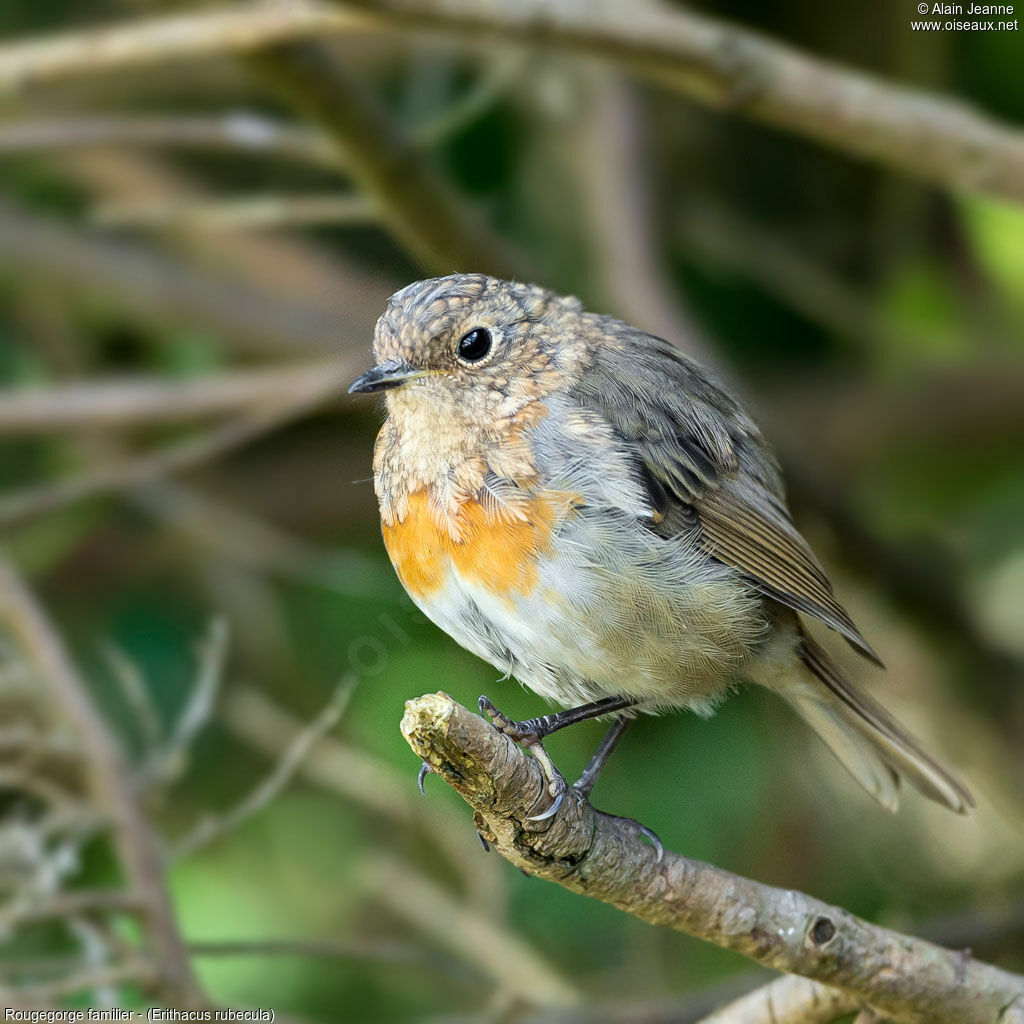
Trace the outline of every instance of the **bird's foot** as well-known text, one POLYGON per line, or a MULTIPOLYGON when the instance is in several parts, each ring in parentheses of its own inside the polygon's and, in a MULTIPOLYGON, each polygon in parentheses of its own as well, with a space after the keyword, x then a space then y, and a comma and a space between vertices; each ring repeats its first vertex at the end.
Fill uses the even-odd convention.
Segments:
MULTIPOLYGON (((660 863, 664 855, 664 849, 660 839, 654 831, 634 819, 619 816, 607 815, 633 828, 651 844, 656 854, 656 863, 660 863)), ((585 801, 589 802, 591 792, 596 781, 597 774, 593 769, 593 761, 571 788, 585 801)))
POLYGON ((521 721, 514 721, 505 715, 485 696, 481 696, 478 703, 481 713, 487 715, 495 727, 531 753, 540 764, 546 782, 545 789, 552 802, 544 811, 525 819, 529 821, 543 821, 553 816, 560 808, 567 790, 567 786, 563 777, 551 760, 542 741, 547 732, 541 719, 532 719, 521 721))
POLYGON ((606 814, 606 816, 620 822, 634 830, 647 841, 653 847, 655 854, 655 863, 660 864, 664 856, 664 847, 658 835, 651 829, 632 818, 606 814))

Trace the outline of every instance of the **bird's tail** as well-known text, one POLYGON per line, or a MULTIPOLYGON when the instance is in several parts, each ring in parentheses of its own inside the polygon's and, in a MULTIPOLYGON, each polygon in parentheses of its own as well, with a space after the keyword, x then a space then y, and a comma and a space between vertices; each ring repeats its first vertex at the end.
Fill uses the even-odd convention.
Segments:
POLYGON ((801 660, 811 675, 788 684, 780 692, 818 734, 858 782, 889 811, 897 810, 899 780, 904 778, 926 796, 958 813, 967 814, 976 804, 965 786, 921 748, 918 742, 906 732, 884 708, 849 683, 821 646, 804 633, 799 640, 801 660))

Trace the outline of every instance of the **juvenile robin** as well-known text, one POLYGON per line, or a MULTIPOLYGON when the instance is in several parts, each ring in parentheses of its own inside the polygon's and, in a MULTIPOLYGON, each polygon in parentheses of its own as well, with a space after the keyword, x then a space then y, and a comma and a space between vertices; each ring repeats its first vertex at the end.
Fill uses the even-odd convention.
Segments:
POLYGON ((457 274, 412 284, 392 296, 374 331, 375 367, 354 381, 352 392, 385 392, 387 416, 376 442, 374 468, 385 545, 402 584, 421 610, 462 645, 564 709, 519 723, 507 719, 483 696, 479 703, 501 729, 536 753, 546 771, 551 799, 534 819, 555 813, 565 788, 542 748, 544 736, 591 717, 614 716, 608 733, 576 786, 585 797, 632 716, 684 708, 706 716, 740 683, 760 684, 787 699, 867 791, 887 809, 896 810, 901 777, 935 801, 963 814, 974 805, 968 789, 930 756, 878 703, 854 687, 802 625, 801 616, 819 619, 877 665, 881 662, 836 598, 825 572, 792 522, 773 451, 735 399, 669 343, 537 286, 507 282, 476 274, 457 274))

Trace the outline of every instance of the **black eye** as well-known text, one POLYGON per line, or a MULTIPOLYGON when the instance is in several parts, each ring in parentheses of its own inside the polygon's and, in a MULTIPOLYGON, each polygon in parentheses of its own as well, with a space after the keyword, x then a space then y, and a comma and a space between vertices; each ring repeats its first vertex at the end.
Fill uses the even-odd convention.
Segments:
POLYGON ((492 338, 490 332, 484 328, 475 328, 464 335, 460 340, 457 347, 457 351, 459 358, 467 362, 478 362, 488 354, 492 345, 492 338))

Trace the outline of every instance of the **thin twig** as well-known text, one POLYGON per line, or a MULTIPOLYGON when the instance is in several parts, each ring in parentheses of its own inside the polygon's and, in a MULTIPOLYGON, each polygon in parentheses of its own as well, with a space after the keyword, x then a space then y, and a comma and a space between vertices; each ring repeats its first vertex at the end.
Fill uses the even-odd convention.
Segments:
POLYGON ((218 617, 211 622, 208 634, 199 651, 197 678, 167 741, 157 744, 144 764, 141 781, 150 785, 166 786, 179 778, 187 767, 189 750, 196 737, 209 723, 223 679, 228 649, 228 626, 225 619, 218 617))
MULTIPOLYGON (((347 167, 341 153, 328 135, 275 120, 255 112, 242 111, 218 116, 199 117, 192 115, 139 116, 113 115, 15 121, 0 125, 0 156, 99 146, 132 145, 209 149, 265 155, 341 171, 347 167)), ((517 77, 523 65, 520 55, 512 53, 488 66, 483 77, 447 108, 411 130, 423 145, 436 145, 451 137, 486 112, 517 77)))
POLYGON ((43 803, 66 809, 77 799, 77 794, 58 783, 39 774, 35 767, 29 768, 14 766, 1 766, 0 771, 0 789, 21 790, 36 797, 43 803))
POLYGON ((819 259, 804 255, 776 232, 760 228, 724 208, 703 200, 687 205, 678 222, 678 231, 685 244, 703 257, 740 273, 798 312, 856 346, 885 351, 901 344, 926 350, 933 340, 922 332, 915 334, 903 327, 898 330, 889 326, 874 297, 828 271, 819 259))
MULTIPOLYGON (((424 803, 416 792, 414 777, 401 775, 388 762, 354 746, 327 736, 313 748, 300 767, 301 774, 308 781, 341 798, 352 802, 376 817, 394 823, 405 833, 414 828, 422 830, 445 856, 465 885, 472 903, 495 917, 500 917, 505 899, 503 878, 497 860, 480 856, 479 844, 474 836, 460 836, 438 812, 424 803)), ((226 696, 223 718, 229 730, 241 740, 272 758, 279 758, 294 735, 305 726, 301 721, 271 701, 260 691, 253 688, 234 687, 226 696)))
POLYGON ((410 129, 411 136, 423 146, 435 146, 456 135, 479 118, 496 104, 515 81, 522 76, 525 62, 522 52, 498 53, 482 70, 480 77, 459 97, 443 110, 410 129))
POLYGON ((779 890, 667 851, 661 861, 631 823, 600 813, 570 789, 555 814, 540 825, 529 820, 546 798, 546 783, 537 761, 488 723, 441 692, 408 702, 401 729, 412 747, 475 810, 475 824, 501 856, 522 869, 581 894, 607 902, 652 924, 679 930, 747 956, 775 970, 797 974, 840 989, 904 1024, 1021 1024, 1024 1020, 1024 978, 917 938, 896 933, 793 890, 779 890))
POLYGON ((29 88, 83 75, 112 72, 150 64, 249 51, 301 36, 369 28, 371 19, 359 12, 350 12, 300 0, 289 0, 288 4, 242 3, 196 13, 174 14, 130 21, 123 24, 12 43, 0 48, 0 93, 16 94, 29 88))
POLYGON ((948 187, 968 188, 1005 198, 1024 199, 1024 136, 961 102, 889 83, 880 78, 820 59, 723 21, 654 2, 593 4, 560 3, 482 4, 474 0, 352 0, 344 6, 293 0, 289 4, 241 3, 195 14, 172 15, 106 28, 11 44, 0 49, 0 93, 75 77, 226 53, 251 52, 302 38, 377 28, 434 30, 460 37, 522 43, 602 57, 704 104, 723 108, 948 187))
POLYGON ((72 917, 67 922, 68 931, 78 943, 82 962, 82 972, 99 972, 88 996, 92 1005, 107 1008, 118 1005, 117 979, 106 976, 102 973, 114 959, 113 952, 105 934, 93 921, 79 917, 72 917))
POLYGON ((29 757, 48 756, 65 760, 76 760, 82 756, 82 748, 74 737, 65 732, 52 732, 44 733, 24 721, 7 725, 0 725, 0 755, 15 753, 29 757))
POLYGON ((138 725, 144 751, 148 754, 158 747, 162 731, 160 715, 140 668, 121 648, 108 641, 100 645, 100 653, 109 666, 122 694, 132 713, 133 721, 138 725))
POLYGON ((308 725, 293 738, 270 773, 233 807, 219 816, 206 818, 173 845, 172 854, 175 859, 186 857, 237 829, 242 823, 265 808, 289 783, 302 763, 316 743, 332 729, 342 716, 353 694, 357 681, 356 676, 348 676, 340 682, 326 706, 308 725))
MULTIPOLYGON (((147 962, 135 959, 123 963, 96 967, 89 967, 49 983, 20 987, 17 991, 18 1003, 22 1006, 52 1006, 78 993, 99 987, 135 984, 147 988, 156 981, 158 972, 147 962)), ((202 1002, 193 1008, 210 1006, 208 1002, 202 1002)))
POLYGON ((235 563, 261 572, 318 586, 347 596, 387 598, 379 578, 379 561, 372 555, 353 549, 338 549, 321 547, 291 534, 232 505, 221 502, 175 480, 160 480, 132 490, 131 501, 163 525, 235 563))
POLYGON ((9 933, 17 927, 49 920, 110 914, 130 914, 137 915, 145 912, 145 906, 139 897, 123 890, 88 889, 79 891, 73 890, 55 893, 32 903, 25 903, 7 907, 0 914, 0 932, 9 933))
POLYGON ((423 967, 431 971, 440 971, 453 978, 460 980, 477 977, 457 961, 426 947, 412 943, 365 939, 350 941, 331 939, 285 939, 268 939, 205 941, 189 943, 189 952, 196 957, 234 958, 253 957, 287 957, 365 962, 397 966, 423 967))
POLYGON ((226 150, 230 152, 257 153, 339 170, 344 166, 336 148, 327 137, 305 128, 281 123, 256 113, 239 112, 209 117, 183 116, 85 116, 72 119, 51 119, 9 123, 0 126, 0 155, 106 145, 144 145, 226 150))
POLYGON ((167 227, 212 230, 246 230, 327 225, 344 226, 362 226, 379 222, 380 215, 371 203, 359 194, 325 195, 276 195, 214 200, 160 200, 144 202, 111 202, 97 207, 92 214, 92 222, 102 228, 154 228, 167 227))
POLYGON ((171 747, 183 750, 189 747, 197 735, 209 722, 222 681, 228 648, 228 624, 223 618, 217 617, 210 624, 208 635, 199 652, 199 673, 191 694, 173 730, 170 740, 171 747))
MULTIPOLYGON (((99 146, 126 145, 192 148, 264 155, 339 171, 347 169, 341 152, 328 135, 304 127, 281 122, 256 112, 239 111, 216 116, 174 115, 111 115, 68 118, 43 118, 0 124, 0 156, 99 146)), ((415 138, 424 145, 437 145, 454 135, 485 113, 520 75, 523 67, 522 54, 506 54, 491 62, 477 82, 447 108, 412 129, 415 138)))

